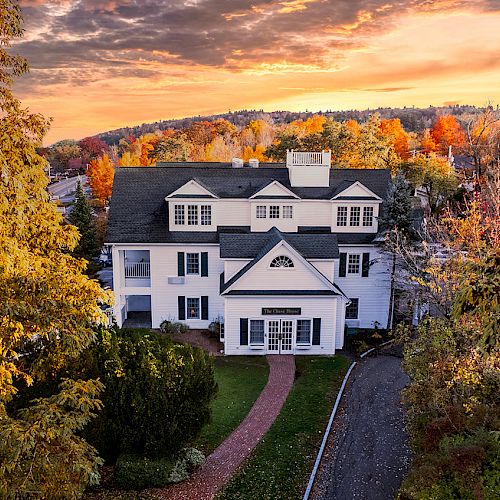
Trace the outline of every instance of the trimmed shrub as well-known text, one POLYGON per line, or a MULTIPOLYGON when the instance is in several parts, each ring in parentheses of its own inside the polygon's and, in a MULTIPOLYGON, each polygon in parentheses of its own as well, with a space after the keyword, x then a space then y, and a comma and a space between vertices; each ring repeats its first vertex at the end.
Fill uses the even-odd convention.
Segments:
POLYGON ((168 334, 185 333, 189 331, 189 327, 185 324, 180 322, 176 322, 169 320, 165 320, 161 322, 160 326, 160 330, 164 333, 168 334))
POLYGON ((115 478, 116 482, 120 487, 128 489, 141 489, 149 487, 161 487, 167 484, 179 482, 188 478, 191 471, 202 464, 205 458, 203 454, 198 450, 194 448, 188 448, 181 451, 177 458, 164 458, 152 459, 147 457, 130 454, 123 454, 118 457, 114 471, 115 478))
POLYGON ((158 333, 140 329, 104 329, 98 332, 96 342, 86 351, 77 370, 85 373, 87 377, 98 378, 105 384, 105 390, 101 398, 104 408, 93 422, 84 431, 84 436, 108 462, 113 462, 122 452, 153 457, 174 457, 179 451, 195 439, 210 417, 210 404, 217 391, 212 360, 203 350, 187 345, 174 343, 170 338, 158 333))

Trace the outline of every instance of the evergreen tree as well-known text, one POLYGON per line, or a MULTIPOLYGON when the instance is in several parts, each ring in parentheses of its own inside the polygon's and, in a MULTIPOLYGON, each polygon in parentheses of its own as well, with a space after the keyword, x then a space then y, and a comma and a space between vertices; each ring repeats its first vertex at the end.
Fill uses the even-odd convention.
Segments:
POLYGON ((394 181, 390 186, 386 205, 379 221, 384 228, 390 230, 397 230, 401 232, 406 236, 410 236, 412 232, 412 188, 401 173, 398 173, 394 181))
POLYGON ((69 366, 94 340, 94 324, 106 320, 98 304, 111 301, 111 297, 96 282, 85 275, 85 263, 69 254, 78 244, 78 231, 72 226, 66 225, 47 195, 46 161, 37 153, 49 124, 41 115, 29 113, 14 96, 11 89, 13 77, 28 71, 24 58, 10 55, 6 50, 12 40, 22 36, 22 19, 18 2, 11 0, 0 0, 0 498, 76 498, 86 485, 98 480, 97 467, 99 461, 96 450, 77 435, 101 407, 98 397, 103 387, 99 380, 66 380, 48 394, 24 404, 19 396, 30 385, 35 392, 44 381, 51 380, 69 366))
POLYGON ((76 193, 71 212, 68 218, 69 222, 77 228, 80 234, 80 238, 77 246, 73 251, 73 256, 77 258, 82 258, 90 260, 98 255, 99 250, 97 240, 97 236, 96 227, 93 218, 91 209, 80 182, 77 185, 76 193))

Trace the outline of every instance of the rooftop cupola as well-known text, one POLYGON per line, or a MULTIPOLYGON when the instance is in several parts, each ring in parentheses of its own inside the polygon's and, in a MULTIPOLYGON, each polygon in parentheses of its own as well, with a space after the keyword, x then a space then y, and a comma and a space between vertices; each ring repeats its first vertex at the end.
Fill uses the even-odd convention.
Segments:
POLYGON ((287 166, 289 173, 289 179, 292 187, 329 187, 329 180, 331 156, 331 152, 299 152, 291 150, 287 152, 287 166))

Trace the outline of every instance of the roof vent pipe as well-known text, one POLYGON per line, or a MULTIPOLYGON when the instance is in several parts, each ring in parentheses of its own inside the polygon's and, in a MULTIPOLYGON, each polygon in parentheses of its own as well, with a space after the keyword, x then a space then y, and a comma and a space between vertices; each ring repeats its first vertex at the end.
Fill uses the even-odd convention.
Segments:
POLYGON ((236 157, 232 159, 232 167, 235 168, 242 168, 244 165, 243 159, 237 158, 236 157))
POLYGON ((259 160, 255 158, 251 158, 250 160, 249 158, 249 166, 252 168, 258 168, 259 166, 259 160))

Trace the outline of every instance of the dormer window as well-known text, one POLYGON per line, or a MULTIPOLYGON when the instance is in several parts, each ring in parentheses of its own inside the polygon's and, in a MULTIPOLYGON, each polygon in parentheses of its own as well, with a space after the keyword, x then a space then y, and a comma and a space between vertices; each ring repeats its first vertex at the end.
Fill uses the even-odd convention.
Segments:
POLYGON ((188 205, 188 214, 187 219, 188 225, 198 225, 198 206, 196 205, 188 205))
POLYGON ((256 209, 256 218, 260 219, 268 217, 267 216, 267 207, 265 206, 257 206, 256 209))
POLYGON ((181 225, 185 224, 185 210, 184 205, 175 205, 174 210, 174 223, 177 225, 181 225))
POLYGON ((363 212, 363 226, 367 227, 368 226, 372 226, 373 224, 373 207, 364 207, 363 212))
POLYGON ((201 205, 200 210, 200 217, 201 225, 211 225, 211 206, 209 205, 201 205))
POLYGON ((213 221, 212 216, 212 205, 184 204, 175 204, 173 207, 173 213, 172 224, 175 226, 212 226, 213 221))
POLYGON ((337 226, 347 226, 347 219, 348 207, 344 206, 340 206, 338 207, 337 208, 337 226))
POLYGON ((350 226, 359 226, 360 224, 360 207, 351 207, 350 214, 350 226))
POLYGON ((280 207, 279 205, 277 206, 270 206, 269 209, 269 218, 279 218, 280 216, 280 207))
POLYGON ((289 257, 285 256, 279 256, 274 258, 271 262, 270 267, 273 268, 291 268, 295 267, 293 262, 289 257))

